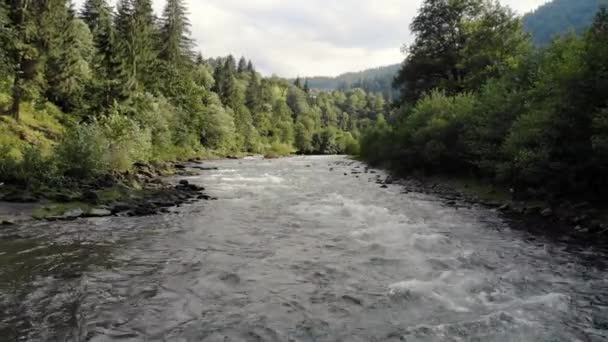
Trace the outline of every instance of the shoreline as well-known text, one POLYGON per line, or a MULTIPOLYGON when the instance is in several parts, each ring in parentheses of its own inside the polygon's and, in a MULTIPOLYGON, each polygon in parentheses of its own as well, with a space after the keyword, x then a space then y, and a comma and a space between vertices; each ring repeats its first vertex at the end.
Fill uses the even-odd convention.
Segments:
POLYGON ((514 199, 511 193, 506 189, 475 179, 444 176, 421 177, 397 171, 393 168, 382 166, 373 166, 365 160, 352 159, 364 163, 366 174, 373 168, 385 171, 388 175, 385 179, 379 179, 375 182, 383 187, 393 183, 402 186, 404 194, 412 192, 434 195, 443 201, 447 205, 453 207, 471 207, 477 205, 496 211, 515 229, 528 232, 537 236, 543 236, 555 241, 592 246, 601 246, 608 247, 608 208, 601 208, 584 201, 563 200, 553 203, 537 200, 520 200, 514 199))
POLYGON ((139 163, 135 164, 132 171, 105 175, 94 181, 62 189, 56 188, 34 191, 20 188, 10 184, 0 187, 0 226, 10 226, 34 220, 59 221, 67 221, 81 218, 119 216, 147 216, 167 212, 169 208, 202 200, 213 200, 216 199, 204 193, 205 188, 188 182, 187 180, 171 181, 172 177, 191 176, 199 173, 187 169, 202 171, 213 169, 204 167, 202 159, 191 159, 184 163, 176 162, 167 162, 156 166, 139 163))

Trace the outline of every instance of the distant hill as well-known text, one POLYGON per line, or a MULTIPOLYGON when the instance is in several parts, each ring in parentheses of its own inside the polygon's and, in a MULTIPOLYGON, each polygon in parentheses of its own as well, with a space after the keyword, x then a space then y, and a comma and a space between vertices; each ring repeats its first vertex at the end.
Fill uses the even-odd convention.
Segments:
POLYGON ((523 18, 523 25, 526 31, 530 32, 535 43, 541 46, 549 44, 555 36, 566 33, 573 30, 579 34, 585 31, 593 21, 596 13, 602 5, 608 6, 608 0, 553 0, 541 6, 537 9, 527 14, 523 18))
POLYGON ((312 77, 306 78, 311 89, 326 90, 346 90, 354 88, 361 88, 368 92, 383 93, 387 99, 392 99, 394 93, 392 86, 393 79, 400 67, 400 64, 393 65, 375 68, 357 72, 351 72, 340 75, 336 77, 312 77))

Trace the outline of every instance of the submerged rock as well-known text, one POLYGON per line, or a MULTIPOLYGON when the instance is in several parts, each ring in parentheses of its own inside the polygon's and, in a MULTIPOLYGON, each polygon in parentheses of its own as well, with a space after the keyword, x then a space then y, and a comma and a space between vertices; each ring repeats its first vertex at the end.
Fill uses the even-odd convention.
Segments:
POLYGON ((95 208, 91 210, 87 214, 86 216, 91 217, 105 217, 110 216, 112 215, 112 211, 109 210, 104 208, 95 208))

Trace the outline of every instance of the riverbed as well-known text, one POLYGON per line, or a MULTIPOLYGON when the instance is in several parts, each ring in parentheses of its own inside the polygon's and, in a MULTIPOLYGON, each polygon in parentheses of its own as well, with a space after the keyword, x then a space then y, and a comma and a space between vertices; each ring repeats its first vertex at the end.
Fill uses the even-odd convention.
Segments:
POLYGON ((3 228, 0 239, 0 340, 13 341, 544 341, 604 341, 608 339, 608 252, 597 248, 551 241, 511 227, 498 211, 474 205, 449 205, 434 195, 404 192, 398 184, 382 187, 376 182, 387 175, 341 156, 320 156, 277 159, 224 160, 205 163, 211 169, 186 179, 191 183, 201 185, 218 201, 203 201, 172 209, 168 214, 144 217, 110 217, 51 223, 33 221, 22 226, 3 228))

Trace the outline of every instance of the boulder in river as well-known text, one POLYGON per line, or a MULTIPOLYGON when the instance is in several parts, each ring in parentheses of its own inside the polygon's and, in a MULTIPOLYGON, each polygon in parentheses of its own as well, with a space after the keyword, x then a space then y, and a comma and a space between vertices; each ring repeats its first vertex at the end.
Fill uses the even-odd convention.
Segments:
POLYGON ((86 215, 88 217, 105 217, 110 216, 112 215, 112 211, 109 210, 104 208, 93 208, 95 209, 91 209, 86 215))

